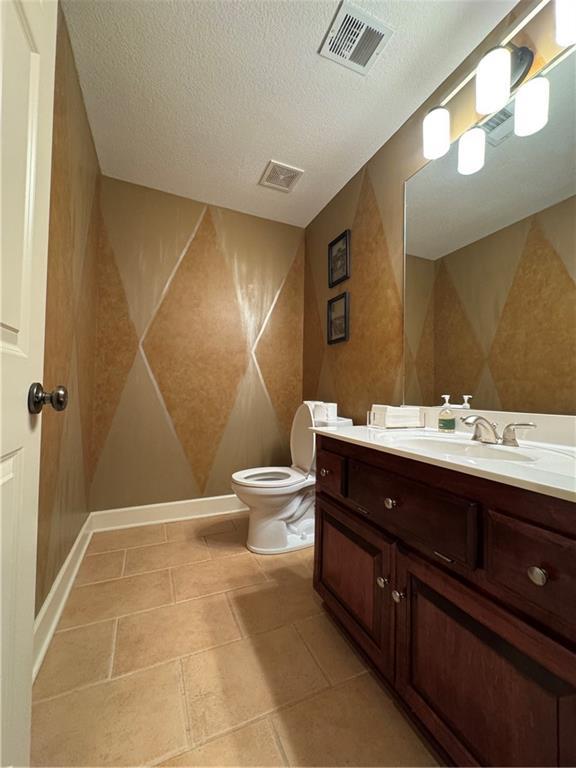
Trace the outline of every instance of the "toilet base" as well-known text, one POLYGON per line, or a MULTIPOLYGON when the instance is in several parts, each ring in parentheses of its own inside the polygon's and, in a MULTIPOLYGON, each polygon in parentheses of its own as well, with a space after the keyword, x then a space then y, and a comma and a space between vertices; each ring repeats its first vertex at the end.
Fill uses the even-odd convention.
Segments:
POLYGON ((247 545, 247 547, 252 553, 263 555, 272 555, 285 553, 291 551, 299 550, 314 546, 314 530, 307 536, 304 542, 301 536, 294 534, 288 534, 287 538, 288 540, 285 546, 278 548, 263 548, 247 545))

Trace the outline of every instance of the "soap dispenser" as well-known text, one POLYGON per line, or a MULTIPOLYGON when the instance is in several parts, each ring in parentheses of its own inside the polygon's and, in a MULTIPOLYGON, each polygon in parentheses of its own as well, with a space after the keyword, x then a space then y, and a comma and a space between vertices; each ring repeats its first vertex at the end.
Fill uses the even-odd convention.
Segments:
POLYGON ((450 405, 450 395, 442 395, 444 403, 439 415, 438 422, 438 430, 441 432, 455 432, 455 417, 450 405))

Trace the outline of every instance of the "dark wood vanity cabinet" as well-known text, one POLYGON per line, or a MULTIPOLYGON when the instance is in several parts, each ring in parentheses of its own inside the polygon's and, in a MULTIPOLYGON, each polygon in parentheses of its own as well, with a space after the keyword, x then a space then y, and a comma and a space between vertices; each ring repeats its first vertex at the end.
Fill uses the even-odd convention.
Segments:
POLYGON ((333 451, 331 486, 317 485, 315 587, 328 609, 447 760, 457 765, 516 766, 576 766, 576 652, 574 633, 576 606, 576 511, 572 504, 353 445, 321 437, 319 446, 324 456, 333 451), (547 581, 540 587, 527 576, 529 567, 539 567, 547 581))

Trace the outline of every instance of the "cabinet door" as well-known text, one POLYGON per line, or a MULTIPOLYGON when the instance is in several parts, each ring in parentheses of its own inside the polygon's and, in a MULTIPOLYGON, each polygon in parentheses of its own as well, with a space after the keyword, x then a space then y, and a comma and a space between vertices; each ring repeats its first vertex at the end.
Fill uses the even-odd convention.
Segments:
POLYGON ((397 585, 401 594, 397 609, 398 644, 397 649, 397 688, 407 703, 458 765, 525 766, 571 766, 576 764, 576 656, 568 650, 435 568, 415 557, 399 554, 397 560, 397 585))
POLYGON ((390 587, 393 577, 393 542, 367 525, 350 513, 319 496, 316 501, 316 535, 314 584, 327 606, 352 637, 371 658, 386 678, 392 679, 394 672, 394 613, 390 587))

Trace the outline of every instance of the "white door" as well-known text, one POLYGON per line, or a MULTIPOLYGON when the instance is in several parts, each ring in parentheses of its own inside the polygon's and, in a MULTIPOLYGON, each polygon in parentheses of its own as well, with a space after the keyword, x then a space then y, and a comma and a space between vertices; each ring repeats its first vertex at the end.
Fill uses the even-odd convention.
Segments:
POLYGON ((31 382, 42 381, 49 209, 57 5, 53 0, 0 0, 2 46, 0 227, 1 231, 0 354, 1 376, 0 513, 0 598, 1 602, 0 659, 0 762, 2 766, 29 765, 32 661, 40 441, 40 417, 30 415, 27 408, 27 393, 31 382))

